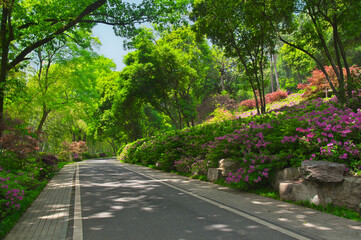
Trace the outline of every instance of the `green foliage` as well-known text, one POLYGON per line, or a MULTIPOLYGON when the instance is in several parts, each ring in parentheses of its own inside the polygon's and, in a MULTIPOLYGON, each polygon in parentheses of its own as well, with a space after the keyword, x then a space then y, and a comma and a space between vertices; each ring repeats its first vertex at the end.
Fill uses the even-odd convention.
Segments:
MULTIPOLYGON (((305 160, 321 160, 337 162, 346 164, 351 172, 355 175, 360 169, 360 154, 361 148, 359 135, 351 122, 354 122, 357 126, 361 124, 360 112, 355 113, 350 109, 339 109, 337 101, 333 100, 325 101, 318 99, 311 102, 303 102, 293 106, 285 106, 264 115, 217 122, 210 124, 199 125, 192 128, 169 132, 150 138, 139 140, 128 145, 123 146, 118 154, 122 161, 147 165, 155 165, 162 169, 169 171, 176 170, 184 173, 205 174, 210 167, 217 167, 220 159, 230 159, 239 164, 239 169, 235 172, 231 172, 225 181, 233 186, 244 189, 251 189, 266 186, 273 171, 279 169, 292 166, 297 167, 305 160), (326 122, 320 122, 321 117, 326 122)), ((296 104, 295 98, 300 98, 300 93, 295 97, 281 101, 290 104, 296 104)))

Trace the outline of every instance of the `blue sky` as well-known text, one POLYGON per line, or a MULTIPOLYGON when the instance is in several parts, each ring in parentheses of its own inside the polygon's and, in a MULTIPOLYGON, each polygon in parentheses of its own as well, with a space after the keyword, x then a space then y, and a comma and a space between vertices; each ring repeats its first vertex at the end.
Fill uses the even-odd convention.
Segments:
MULTIPOLYGON (((107 25, 103 24, 97 24, 93 29, 93 35, 98 38, 101 41, 102 45, 99 49, 95 49, 97 53, 104 55, 104 56, 113 60, 117 66, 117 70, 120 70, 126 66, 123 63, 123 58, 129 51, 124 51, 123 44, 124 38, 119 37, 115 35, 112 26, 107 25)), ((142 0, 128 0, 123 2, 133 3, 137 3, 138 4, 142 2, 142 0)))
POLYGON ((102 45, 97 49, 95 49, 98 53, 103 55, 108 58, 112 59, 116 64, 117 66, 117 70, 120 70, 125 66, 122 61, 123 61, 123 57, 130 51, 124 51, 123 44, 124 38, 119 37, 115 35, 112 27, 104 24, 97 24, 93 29, 93 35, 99 39, 101 41, 102 45))

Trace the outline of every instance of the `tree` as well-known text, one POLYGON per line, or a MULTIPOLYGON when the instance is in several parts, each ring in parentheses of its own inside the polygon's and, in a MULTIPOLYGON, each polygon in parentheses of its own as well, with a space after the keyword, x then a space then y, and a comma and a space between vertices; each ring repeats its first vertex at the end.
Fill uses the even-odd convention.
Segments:
POLYGON ((243 1, 229 0, 225 1, 215 0, 207 1, 203 0, 199 0, 194 2, 193 10, 190 18, 195 22, 194 29, 199 33, 206 36, 211 39, 213 43, 223 48, 228 56, 235 57, 242 63, 246 78, 249 82, 253 92, 256 102, 258 113, 265 113, 265 96, 264 69, 267 63, 266 56, 274 51, 274 42, 276 38, 272 34, 271 27, 263 17, 263 12, 265 11, 265 7, 250 2, 252 1, 243 1))
POLYGON ((361 1, 345 0, 336 1, 332 0, 305 0, 301 1, 289 0, 287 1, 273 1, 269 3, 271 11, 267 14, 268 19, 273 25, 274 29, 278 32, 280 40, 286 44, 305 53, 317 63, 317 66, 324 74, 333 91, 339 100, 344 103, 347 101, 346 94, 347 90, 348 96, 352 96, 352 91, 355 85, 346 53, 346 48, 349 41, 358 38, 361 28, 361 1), (337 77, 337 86, 334 85, 329 75, 324 66, 331 66, 337 77), (343 68, 346 68, 346 74, 343 73, 343 68), (279 19, 282 18, 281 25, 279 19))
POLYGON ((303 83, 307 76, 309 76, 311 72, 315 67, 315 62, 310 58, 303 52, 286 44, 285 44, 281 47, 280 52, 280 57, 283 62, 289 66, 291 70, 295 75, 295 79, 298 79, 298 83, 303 83))
POLYGON ((28 60, 28 55, 38 48, 65 34, 71 34, 77 28, 81 28, 90 29, 94 24, 99 23, 114 25, 117 34, 124 36, 130 36, 136 34, 136 24, 148 21, 160 21, 167 17, 173 20, 180 15, 187 5, 188 1, 170 1, 144 0, 141 4, 137 5, 115 0, 89 0, 69 1, 61 0, 55 1, 11 0, 3 0, 0 5, 1 9, 0 16, 1 21, 0 38, 1 63, 0 64, 0 120, 3 118, 4 100, 8 83, 8 73, 13 69, 20 68, 24 61, 28 60), (172 13, 177 13, 179 14, 169 15, 172 13))
POLYGON ((177 129, 183 128, 184 124, 188 126, 193 125, 196 115, 196 99, 194 99, 193 91, 196 87, 196 81, 200 78, 204 77, 204 71, 200 64, 204 58, 209 58, 210 54, 205 42, 195 43, 196 37, 187 26, 173 31, 164 33, 161 38, 156 41, 150 32, 146 32, 141 36, 133 41, 133 45, 137 50, 126 57, 127 66, 122 73, 122 78, 126 81, 132 82, 131 86, 134 91, 134 95, 138 96, 158 111, 168 116, 177 129))

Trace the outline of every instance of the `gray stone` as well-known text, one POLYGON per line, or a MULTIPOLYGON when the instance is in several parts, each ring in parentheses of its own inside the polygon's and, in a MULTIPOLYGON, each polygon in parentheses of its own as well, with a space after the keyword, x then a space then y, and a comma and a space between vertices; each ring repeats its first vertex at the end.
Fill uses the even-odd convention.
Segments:
POLYGON ((279 185, 279 194, 281 199, 286 200, 291 200, 295 201, 295 200, 292 194, 293 190, 293 187, 294 183, 292 182, 280 182, 279 185))
POLYGON ((324 182, 333 183, 342 182, 343 180, 343 176, 345 169, 345 165, 331 162, 323 161, 303 161, 301 166, 300 169, 301 176, 308 180, 320 182, 324 182))
POLYGON ((280 182, 295 181, 299 179, 300 178, 300 174, 298 168, 294 168, 294 167, 292 168, 287 168, 276 172, 274 177, 271 183, 273 188, 277 190, 278 190, 280 182))
POLYGON ((208 181, 213 182, 214 182, 220 179, 221 177, 222 179, 222 169, 218 168, 209 168, 208 170, 207 177, 208 181))
POLYGON ((290 181, 284 182, 280 182, 279 187, 279 191, 281 199, 285 200, 298 201, 309 201, 315 204, 320 205, 326 205, 331 203, 336 206, 345 206, 350 209, 361 211, 361 177, 345 177, 344 181, 340 183, 330 183, 307 181, 302 181, 294 182, 290 181))
POLYGON ((359 205, 361 201, 361 178, 359 177, 345 177, 343 182, 340 184, 335 185, 333 189, 331 190, 329 195, 330 195, 333 200, 333 203, 338 206, 345 206, 354 210, 358 210, 359 205))
POLYGON ((228 176, 229 172, 235 172, 240 168, 240 164, 238 162, 228 159, 223 159, 219 161, 219 168, 222 169, 222 174, 224 177, 228 176))
POLYGON ((281 182, 279 185, 279 189, 280 197, 282 200, 301 201, 309 201, 317 205, 321 204, 321 199, 319 195, 317 187, 311 183, 312 184, 305 182, 281 182))

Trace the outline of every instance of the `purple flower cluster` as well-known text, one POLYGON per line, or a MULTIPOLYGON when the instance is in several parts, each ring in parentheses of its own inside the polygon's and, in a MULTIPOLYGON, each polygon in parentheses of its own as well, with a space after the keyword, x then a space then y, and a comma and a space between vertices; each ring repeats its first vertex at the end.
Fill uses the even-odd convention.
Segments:
POLYGON ((229 172, 227 177, 226 182, 230 184, 237 184, 241 183, 241 187, 246 188, 251 185, 257 184, 262 182, 262 180, 268 178, 270 169, 268 167, 271 162, 269 157, 263 153, 255 154, 251 152, 247 152, 244 157, 242 162, 243 162, 242 166, 235 172, 229 172))
MULTIPOLYGON (((0 176, 5 176, 0 178, 0 215, 2 214, 11 212, 11 209, 15 209, 19 210, 20 208, 20 201, 22 201, 24 196, 24 190, 23 190, 19 188, 20 186, 17 180, 14 180, 18 177, 17 176, 9 173, 10 172, 4 172, 2 167, 0 167, 0 176)), ((18 176, 22 176, 24 174, 22 173, 18 173, 18 176)))
POLYGON ((8 201, 4 204, 8 207, 12 207, 17 209, 18 210, 20 209, 20 205, 19 201, 23 200, 24 192, 24 190, 14 189, 12 189, 6 192, 6 198, 4 198, 8 201))

